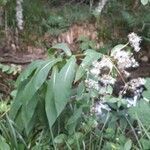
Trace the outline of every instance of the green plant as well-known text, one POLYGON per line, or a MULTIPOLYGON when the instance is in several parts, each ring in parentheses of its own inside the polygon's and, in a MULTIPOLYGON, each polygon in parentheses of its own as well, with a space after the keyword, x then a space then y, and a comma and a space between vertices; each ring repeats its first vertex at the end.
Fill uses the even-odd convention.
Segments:
MULTIPOLYGON (((90 149, 131 149, 131 147, 137 148, 137 147, 141 148, 144 146, 140 142, 147 142, 147 137, 149 140, 149 130, 148 128, 149 120, 140 117, 143 115, 137 112, 138 119, 134 113, 138 111, 144 113, 145 117, 148 117, 150 108, 148 105, 146 111, 145 109, 146 102, 141 97, 141 93, 143 92, 144 80, 140 78, 134 79, 127 81, 128 72, 124 68, 133 67, 138 67, 138 63, 135 61, 131 51, 131 46, 136 51, 140 51, 139 44, 141 40, 134 32, 128 36, 129 40, 128 44, 119 44, 112 49, 110 56, 102 54, 91 49, 85 50, 83 54, 73 55, 71 51, 65 43, 58 44, 49 49, 49 59, 36 61, 30 64, 26 70, 20 75, 16 82, 17 92, 16 96, 15 96, 9 112, 9 117, 14 123, 23 137, 25 137, 26 144, 33 148, 44 145, 56 149, 74 149, 74 147, 81 149, 89 148, 90 149), (120 76, 124 86, 117 92, 118 96, 114 93, 117 74, 120 76), (37 136, 41 133, 41 140, 35 141, 39 138, 34 138, 32 145, 30 140, 32 139, 33 135, 37 136), (139 138, 137 134, 137 129, 144 133, 142 134, 143 138, 139 138), (45 145, 43 137, 47 139, 48 143, 45 145), (138 120, 138 125, 134 125, 134 120, 138 120), (131 133, 134 138, 133 140, 127 133, 131 133), (48 128, 48 136, 44 131, 48 128), (63 50, 61 51, 55 51, 55 49, 63 50), (84 57, 81 62, 80 57, 84 57), (133 142, 137 140, 137 144, 133 142), (137 106, 141 104, 140 108, 137 106)), ((150 87, 146 84, 147 90, 150 87)), ((148 99, 147 95, 143 96, 148 99)))
POLYGON ((89 49, 95 49, 96 47, 96 42, 88 39, 89 38, 83 37, 85 36, 81 36, 78 38, 78 42, 80 42, 80 47, 81 51, 83 51, 89 49))
POLYGON ((11 74, 15 75, 20 73, 21 71, 21 66, 12 64, 10 65, 8 65, 0 64, 0 67, 1 71, 7 74, 11 74))

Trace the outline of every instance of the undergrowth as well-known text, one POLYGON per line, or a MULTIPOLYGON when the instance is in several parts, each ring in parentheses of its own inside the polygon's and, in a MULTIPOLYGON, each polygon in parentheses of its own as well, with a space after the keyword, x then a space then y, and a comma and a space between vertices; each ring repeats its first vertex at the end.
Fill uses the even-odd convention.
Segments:
POLYGON ((14 98, 11 105, 7 107, 7 105, 3 103, 1 111, 0 127, 1 137, 0 147, 4 149, 17 149, 15 150, 30 149, 34 150, 39 149, 65 149, 93 149, 111 149, 118 150, 123 149, 127 150, 134 149, 141 149, 145 150, 150 148, 149 142, 150 138, 150 132, 149 127, 150 121, 149 117, 150 107, 149 100, 150 82, 150 78, 142 79, 143 78, 127 79, 128 75, 126 68, 131 67, 136 68, 139 64, 135 61, 131 51, 139 51, 141 38, 134 33, 128 35, 129 41, 127 44, 120 44, 111 49, 111 54, 109 55, 103 54, 92 49, 85 49, 82 54, 74 55, 65 43, 58 44, 49 49, 49 59, 45 60, 37 60, 30 64, 18 78, 16 82, 16 94, 12 94, 14 98), (119 89, 116 95, 115 93, 117 86, 119 89), (117 84, 119 80, 122 84, 117 84), (61 51, 56 51, 56 49, 63 50, 61 51), (121 79, 117 78, 119 75, 121 79))
MULTIPOLYGON (((88 149, 93 150, 105 150, 109 149, 116 150, 126 150, 135 149, 146 150, 150 149, 150 78, 132 78, 127 69, 134 69, 138 68, 139 64, 135 59, 133 53, 139 53, 140 49, 140 45, 142 38, 149 39, 149 32, 144 33, 147 27, 143 31, 139 31, 147 21, 147 16, 141 24, 141 19, 132 19, 132 16, 138 16, 138 14, 127 12, 121 7, 126 8, 129 4, 133 5, 133 2, 119 3, 115 0, 112 0, 104 12, 104 16, 108 14, 110 18, 117 14, 119 9, 119 18, 112 19, 113 25, 111 25, 107 22, 104 23, 104 29, 100 28, 99 34, 104 38, 118 44, 121 40, 110 35, 116 24, 122 27, 128 25, 128 31, 135 30, 144 36, 140 37, 133 33, 129 34, 128 37, 121 41, 128 41, 124 44, 120 44, 105 50, 105 52, 99 52, 94 49, 94 43, 88 40, 81 40, 81 54, 73 54, 66 43, 57 44, 48 50, 49 58, 45 60, 38 60, 31 63, 19 76, 15 84, 15 90, 11 93, 12 101, 0 101, 0 149, 5 150, 23 150, 27 149, 36 150, 42 149, 47 150, 60 150, 58 149, 71 150, 84 150, 88 149), (117 3, 119 5, 113 5, 113 2, 117 3), (123 16, 126 20, 121 20, 123 16), (107 30, 110 25, 110 31, 107 30)), ((74 22, 86 21, 91 16, 87 14, 89 10, 87 6, 82 7, 74 6, 70 7, 66 5, 63 9, 58 9, 50 10, 39 0, 35 4, 35 0, 31 1, 27 0, 24 4, 24 9, 29 10, 25 12, 25 31, 31 32, 34 28, 36 33, 41 34, 44 32, 49 32, 55 36, 64 31, 74 22)), ((14 66, 1 65, 0 67, 4 73, 14 73, 21 70, 14 66)), ((11 24, 11 19, 13 9, 8 14, 9 18, 8 25, 11 24)), ((99 18, 97 21, 102 22, 99 18)), ((142 13, 139 17, 143 17, 142 13)), ((15 22, 12 23, 15 27, 15 22)))

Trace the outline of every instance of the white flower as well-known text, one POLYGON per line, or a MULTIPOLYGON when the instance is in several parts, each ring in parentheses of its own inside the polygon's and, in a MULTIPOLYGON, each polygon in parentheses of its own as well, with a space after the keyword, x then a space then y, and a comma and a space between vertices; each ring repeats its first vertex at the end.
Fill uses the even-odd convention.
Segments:
POLYGON ((130 59, 131 67, 135 68, 139 66, 139 63, 134 59, 136 58, 132 57, 130 59))
POLYGON ((140 47, 140 43, 142 39, 141 40, 141 36, 140 38, 136 33, 132 32, 134 33, 130 33, 128 36, 129 40, 129 42, 134 49, 134 51, 139 52, 141 48, 140 47))
POLYGON ((98 91, 99 90, 99 86, 98 81, 96 81, 91 79, 87 79, 89 80, 85 80, 85 82, 88 88, 90 89, 94 89, 98 91))
POLYGON ((141 95, 144 89, 143 86, 146 82, 143 78, 138 78, 136 79, 132 79, 132 80, 128 82, 126 86, 128 87, 128 92, 129 90, 132 94, 132 97, 129 97, 125 98, 127 101, 128 102, 127 107, 136 106, 137 102, 141 97, 141 95))
POLYGON ((112 84, 112 86, 115 82, 117 80, 112 77, 112 76, 105 74, 101 77, 100 78, 100 82, 101 82, 106 86, 112 84))
POLYGON ((117 64, 119 69, 123 70, 130 67, 138 67, 139 66, 138 62, 133 58, 135 57, 132 57, 132 53, 130 53, 130 52, 118 49, 119 50, 117 50, 113 53, 110 55, 114 57, 115 60, 116 58, 117 64))
POLYGON ((122 74, 125 75, 123 76, 128 78, 130 75, 130 73, 125 70, 122 70, 122 74))
POLYGON ((128 103, 127 106, 128 108, 132 106, 134 106, 135 107, 137 103, 138 98, 139 97, 135 95, 133 98, 128 98, 126 99, 128 103))
POLYGON ((135 88, 137 88, 144 85, 146 83, 145 79, 141 78, 135 78, 137 79, 132 79, 128 84, 130 88, 130 89, 135 90, 137 89, 135 88))
POLYGON ((90 71, 90 73, 94 75, 94 76, 98 76, 100 73, 100 69, 94 68, 93 67, 90 71))
POLYGON ((109 58, 105 56, 102 56, 104 57, 100 60, 102 61, 97 62, 99 61, 95 61, 92 63, 93 67, 94 67, 100 70, 105 67, 109 68, 110 70, 111 71, 113 67, 113 64, 109 58))

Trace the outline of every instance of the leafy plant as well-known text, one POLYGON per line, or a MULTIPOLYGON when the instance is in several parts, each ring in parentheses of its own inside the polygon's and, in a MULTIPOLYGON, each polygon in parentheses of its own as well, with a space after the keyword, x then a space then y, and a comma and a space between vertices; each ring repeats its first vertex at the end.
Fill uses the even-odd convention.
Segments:
MULTIPOLYGON (((30 148, 36 148, 41 146, 49 148, 60 149, 60 148, 67 149, 71 149, 77 146, 80 149, 88 148, 95 149, 128 149, 140 147, 141 149, 143 147, 142 143, 149 139, 148 120, 149 112, 149 108, 146 102, 138 96, 136 92, 140 88, 143 92, 143 79, 134 79, 126 83, 123 72, 125 65, 121 63, 122 59, 119 61, 120 57, 116 58, 120 53, 130 57, 130 59, 125 57, 128 66, 129 64, 135 66, 137 65, 133 58, 129 44, 136 50, 138 49, 132 45, 129 37, 129 42, 126 44, 120 44, 114 47, 111 51, 111 56, 105 55, 94 50, 90 49, 85 50, 83 54, 73 55, 71 51, 65 43, 58 44, 49 49, 49 60, 38 60, 31 63, 28 67, 18 78, 16 83, 17 93, 14 99, 9 112, 9 120, 13 122, 14 127, 16 127, 26 140, 25 141, 26 145, 30 145, 30 148), (124 84, 125 92, 120 90, 118 96, 113 96, 114 84, 114 78, 119 74, 124 84), (144 138, 139 138, 136 129, 133 128, 135 119, 138 122, 137 129, 145 133, 141 134, 144 138), (37 136, 41 135, 41 138, 34 138, 33 144, 30 141, 34 135, 37 136), (133 141, 130 136, 128 138, 128 132, 132 132, 134 139, 133 141), (133 92, 133 98, 129 95, 125 95, 129 92, 133 92), (48 128, 48 136, 44 131, 48 128), (136 104, 135 99, 140 101, 136 104), (49 143, 44 143, 44 139, 48 142, 49 143), (101 67, 98 69, 93 67, 101 67), (133 142, 136 140, 137 144, 133 142), (82 60, 79 59, 83 56, 82 60)), ((127 37, 134 36, 138 42, 141 40, 134 32, 127 37)), ((148 83, 145 88, 149 89, 148 83)))
POLYGON ((0 67, 1 71, 7 74, 11 74, 16 75, 16 74, 21 72, 21 66, 12 64, 10 65, 8 65, 0 64, 0 67))

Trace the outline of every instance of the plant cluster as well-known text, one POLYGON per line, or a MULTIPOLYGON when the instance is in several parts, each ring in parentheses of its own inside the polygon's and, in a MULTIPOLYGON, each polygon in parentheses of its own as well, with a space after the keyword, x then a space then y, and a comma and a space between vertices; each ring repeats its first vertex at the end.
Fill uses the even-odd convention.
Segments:
POLYGON ((13 65, 15 64, 8 65, 0 64, 0 69, 3 73, 15 75, 18 74, 20 74, 22 69, 20 65, 13 65))
POLYGON ((129 42, 126 44, 119 44, 112 49, 110 55, 105 55, 92 49, 84 50, 84 54, 73 55, 68 46, 64 43, 56 45, 49 49, 49 60, 38 60, 31 63, 25 71, 17 78, 16 87, 17 92, 14 96, 14 99, 10 107, 9 115, 8 113, 5 120, 1 120, 0 127, 2 133, 1 140, 4 147, 10 149, 61 149, 73 149, 77 146, 77 149, 129 149, 133 148, 138 149, 149 149, 150 146, 148 141, 150 140, 149 125, 150 121, 149 116, 150 108, 149 101, 150 79, 141 79, 143 78, 130 79, 130 74, 127 69, 139 67, 131 51, 140 51, 140 46, 141 38, 134 33, 128 34, 129 42), (120 87, 116 95, 114 91, 116 87, 120 87))
MULTIPOLYGON (((74 55, 66 43, 57 44, 48 50, 49 58, 46 60, 38 60, 33 62, 21 73, 16 82, 16 88, 11 94, 14 100, 10 104, 3 102, 0 103, 0 148, 9 150, 14 149, 18 150, 29 149, 33 150, 70 149, 92 149, 109 149, 118 150, 123 149, 127 150, 134 149, 141 149, 145 150, 150 149, 150 117, 150 78, 133 78, 130 74, 129 70, 138 68, 139 64, 134 57, 133 53, 138 54, 141 49, 140 45, 143 38, 133 32, 128 35, 128 39, 126 44, 120 44, 111 49, 109 55, 96 51, 93 41, 86 39, 78 39, 81 43, 80 47, 83 53, 74 55)), ((54 33, 50 31, 54 35, 58 34, 73 22, 79 20, 81 15, 79 10, 74 11, 75 7, 68 8, 55 12, 49 12, 46 6, 42 5, 42 1, 32 1, 26 0, 23 4, 23 9, 28 8, 29 11, 24 11, 25 27, 37 27, 38 31, 42 31, 41 26, 45 31, 54 30, 54 33), (40 22, 43 25, 39 26, 40 22)), ((118 8, 134 3, 132 2, 117 3, 117 0, 113 0, 115 7, 110 1, 106 10, 111 17, 118 12, 118 8)), ((0 65, 3 72, 16 74, 20 70, 17 66, 0 65)), ((121 10, 120 16, 125 16, 125 18, 130 19, 130 16, 124 12, 125 9, 121 10)), ((114 17, 114 22, 122 23, 123 22, 114 17)), ((140 0, 144 5, 148 3, 148 0, 140 0)), ((11 10, 8 14, 9 18, 12 15, 14 10, 11 10)), ((103 10, 102 6, 100 6, 99 13, 103 10)), ((144 20, 140 26, 146 23, 144 20)), ((88 16, 85 12, 84 16, 88 16)), ((52 1, 57 2, 57 0, 52 1)))

